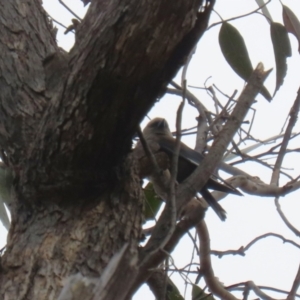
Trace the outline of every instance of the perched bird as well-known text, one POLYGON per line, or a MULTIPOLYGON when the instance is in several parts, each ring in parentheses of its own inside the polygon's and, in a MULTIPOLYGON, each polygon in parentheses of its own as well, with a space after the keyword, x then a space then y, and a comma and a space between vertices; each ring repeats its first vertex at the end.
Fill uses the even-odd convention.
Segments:
MULTIPOLYGON (((155 145, 155 148, 166 153, 171 161, 175 149, 176 139, 173 137, 166 120, 162 118, 155 118, 147 124, 143 131, 143 135, 145 139, 150 146, 155 145)), ((208 189, 211 189, 231 194, 242 195, 237 189, 227 183, 223 184, 217 181, 218 177, 212 175, 207 182, 199 192, 206 201, 213 209, 223 222, 226 218, 226 212, 218 202, 217 202, 208 189)), ((178 163, 177 182, 180 183, 184 181, 194 171, 204 158, 204 156, 181 142, 179 152, 178 163)), ((163 173, 167 180, 170 178, 170 173, 168 169, 163 173)), ((163 198, 165 197, 159 189, 155 191, 163 198)))

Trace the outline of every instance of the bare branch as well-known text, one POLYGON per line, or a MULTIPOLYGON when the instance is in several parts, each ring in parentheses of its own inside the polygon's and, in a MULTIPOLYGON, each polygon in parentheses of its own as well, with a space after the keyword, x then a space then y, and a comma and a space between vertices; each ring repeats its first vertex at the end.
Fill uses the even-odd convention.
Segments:
POLYGON ((284 157, 286 153, 286 150, 292 134, 292 131, 297 121, 299 109, 300 107, 300 88, 299 88, 297 96, 291 109, 289 115, 290 115, 290 119, 288 125, 286 129, 282 143, 274 168, 271 179, 271 184, 274 185, 278 185, 279 180, 280 170, 283 160, 284 157))
MULTIPOLYGON (((246 286, 248 282, 242 282, 229 286, 227 286, 227 289, 231 291, 244 291, 243 285, 244 287, 246 286)), ((267 290, 288 295, 288 292, 277 288, 266 286, 258 285, 260 286, 256 286, 261 290, 267 290)), ((300 298, 300 295, 298 294, 295 295, 299 298, 300 298)))
MULTIPOLYGON (((236 165, 240 163, 245 163, 247 161, 253 161, 266 167, 272 170, 274 169, 273 165, 271 165, 264 161, 255 157, 256 156, 251 156, 243 153, 239 151, 239 155, 243 158, 241 160, 231 163, 231 165, 236 165)), ((284 173, 281 169, 280 172, 281 173, 290 179, 291 179, 291 176, 285 172, 284 173)))
POLYGON ((257 285, 255 285, 253 281, 248 281, 247 284, 248 287, 259 297, 265 300, 279 300, 274 298, 273 298, 264 293, 257 285))
MULTIPOLYGON (((141 249, 140 256, 140 270, 136 284, 132 291, 136 290, 146 279, 151 274, 150 271, 151 268, 155 267, 164 260, 168 253, 171 253, 180 240, 183 236, 188 231, 202 220, 204 216, 204 210, 201 204, 195 199, 196 202, 186 210, 187 212, 182 219, 176 226, 172 236, 169 240, 167 244, 163 250, 156 247, 163 239, 165 235, 164 227, 160 227, 160 231, 157 231, 157 225, 154 230, 151 238, 144 248, 141 249), (156 249, 156 251, 152 250, 156 249)), ((160 222, 164 225, 164 220, 160 217, 157 224, 162 225, 158 223, 160 222)))
MULTIPOLYGON (((199 99, 188 90, 186 90, 185 93, 187 99, 190 105, 194 106, 198 111, 199 115, 198 119, 197 134, 195 150, 201 153, 204 151, 206 144, 206 139, 208 130, 207 123, 207 110, 205 106, 199 101, 199 99)), ((167 91, 170 94, 181 96, 183 95, 183 90, 174 82, 172 82, 172 86, 173 85, 178 89, 172 89, 168 88, 167 91)))
POLYGON ((60 4, 61 4, 73 15, 79 20, 82 21, 82 19, 72 10, 61 0, 58 0, 60 4))
POLYGON ((254 195, 265 197, 273 197, 284 196, 300 188, 300 181, 293 180, 285 184, 284 186, 280 187, 275 186, 264 183, 259 177, 254 177, 247 175, 238 175, 226 180, 235 187, 239 187, 243 191, 249 194, 254 195))
POLYGON ((48 17, 54 22, 64 28, 67 29, 67 26, 66 26, 60 22, 55 19, 47 13, 48 17))
POLYGON ((225 300, 237 300, 237 298, 235 297, 225 289, 214 275, 211 263, 210 254, 210 242, 208 229, 203 219, 196 227, 199 239, 200 244, 199 249, 200 247, 200 262, 201 268, 200 270, 204 277, 206 283, 212 293, 225 300))
POLYGON ((176 200, 176 193, 175 188, 177 183, 176 179, 178 170, 178 160, 180 147, 181 133, 182 112, 184 107, 185 99, 184 94, 182 101, 178 108, 177 112, 176 127, 177 132, 176 135, 176 139, 174 153, 172 157, 171 166, 171 174, 168 192, 168 200, 165 207, 164 212, 167 217, 168 215, 168 220, 164 221, 169 222, 168 227, 168 231, 164 238, 161 242, 158 248, 163 249, 168 242, 172 235, 175 229, 177 217, 176 200))
MULTIPOLYGON (((206 107, 198 100, 196 96, 192 94, 189 90, 186 90, 185 93, 186 97, 188 101, 191 105, 196 107, 200 114, 205 116, 207 111, 208 111, 206 107)), ((183 93, 183 91, 181 87, 174 82, 170 83, 176 87, 176 89, 167 88, 167 93, 176 95, 182 97, 183 93)))
POLYGON ((292 225, 282 211, 281 208, 279 201, 279 197, 276 197, 274 201, 278 212, 281 218, 286 225, 296 236, 300 237, 300 231, 292 225))
POLYGON ((261 6, 258 8, 250 12, 236 17, 230 18, 226 20, 223 20, 220 22, 213 23, 213 24, 209 26, 207 30, 208 30, 214 27, 215 26, 216 26, 225 22, 227 22, 242 18, 243 18, 252 14, 256 13, 265 6, 272 1, 270 0, 269 0, 262 6, 261 6))
POLYGON ((239 249, 235 250, 231 250, 221 251, 213 250, 212 249, 211 254, 218 256, 220 258, 225 255, 238 255, 245 256, 246 254, 245 252, 249 250, 252 246, 262 239, 269 237, 276 237, 282 240, 284 242, 282 243, 287 243, 292 245, 300 249, 300 245, 291 240, 287 239, 283 236, 275 233, 266 233, 255 238, 244 247, 245 246, 241 246, 239 249))
POLYGON ((299 265, 297 273, 295 278, 291 289, 289 295, 288 294, 287 300, 294 300, 296 295, 296 293, 300 285, 300 265, 299 265))

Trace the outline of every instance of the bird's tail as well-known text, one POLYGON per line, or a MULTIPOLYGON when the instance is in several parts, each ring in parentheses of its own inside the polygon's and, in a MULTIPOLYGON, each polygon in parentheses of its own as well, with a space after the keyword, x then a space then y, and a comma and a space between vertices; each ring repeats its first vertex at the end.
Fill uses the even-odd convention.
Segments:
POLYGON ((213 207, 212 208, 216 213, 222 221, 225 221, 226 217, 226 212, 222 207, 216 200, 209 191, 205 188, 203 188, 200 192, 200 193, 204 199, 205 199, 209 206, 213 207))

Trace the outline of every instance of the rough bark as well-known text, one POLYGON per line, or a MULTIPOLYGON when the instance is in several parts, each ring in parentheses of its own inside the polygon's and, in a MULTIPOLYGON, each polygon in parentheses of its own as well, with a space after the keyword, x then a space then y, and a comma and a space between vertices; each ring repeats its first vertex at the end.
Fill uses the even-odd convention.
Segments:
POLYGON ((14 174, 14 190, 12 208, 12 225, 9 232, 7 249, 1 260, 0 287, 0 298, 8 300, 28 299, 32 300, 57 299, 66 278, 78 272, 87 277, 99 277, 111 258, 127 242, 138 245, 141 230, 143 198, 135 163, 129 155, 133 135, 139 123, 153 104, 163 93, 167 84, 181 66, 206 27, 213 1, 208 1, 207 6, 198 12, 203 0, 168 1, 164 0, 147 1, 143 0, 100 0, 92 2, 87 14, 76 33, 76 44, 68 54, 57 47, 51 25, 38 0, 12 0, 0 3, 0 141, 2 157, 14 174))
POLYGON ((42 197, 50 192, 47 187, 50 181, 55 181, 55 187, 51 186, 52 192, 56 187, 60 195, 61 188, 79 181, 85 181, 92 185, 101 177, 111 176, 111 168, 116 166, 129 151, 131 146, 131 139, 140 121, 159 96, 163 93, 166 85, 185 61, 187 56, 205 28, 209 14, 197 13, 202 0, 181 1, 171 4, 165 0, 151 2, 130 0, 124 1, 116 0, 114 1, 97 1, 93 2, 76 35, 76 43, 68 58, 68 72, 53 97, 47 112, 42 119, 37 136, 37 140, 26 164, 26 168, 21 176, 22 194, 31 200, 36 196, 37 188, 32 188, 31 182, 34 181, 42 197))
POLYGON ((59 205, 52 203, 41 203, 33 208, 18 212, 10 230, 6 252, 2 258, 1 283, 1 299, 56 299, 64 283, 64 279, 70 275, 79 272, 84 276, 91 277, 96 277, 100 275, 112 256, 122 247, 125 242, 133 242, 137 243, 140 237, 140 227, 142 215, 143 197, 139 188, 139 179, 132 174, 123 174, 123 182, 119 182, 120 189, 112 192, 103 193, 97 198, 84 198, 80 201, 66 203, 59 205))

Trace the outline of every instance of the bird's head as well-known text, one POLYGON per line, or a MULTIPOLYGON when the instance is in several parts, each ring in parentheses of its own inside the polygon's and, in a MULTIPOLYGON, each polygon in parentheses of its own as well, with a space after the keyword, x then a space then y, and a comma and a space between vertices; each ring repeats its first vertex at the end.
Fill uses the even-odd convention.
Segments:
POLYGON ((152 120, 151 120, 144 129, 143 132, 145 136, 149 136, 154 134, 157 135, 167 135, 172 136, 169 126, 166 120, 162 118, 156 118, 152 120))

